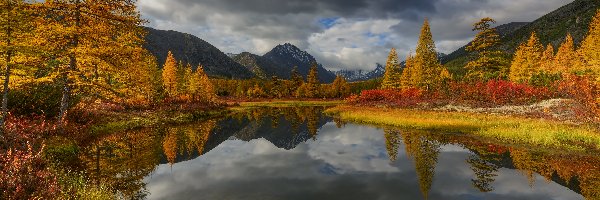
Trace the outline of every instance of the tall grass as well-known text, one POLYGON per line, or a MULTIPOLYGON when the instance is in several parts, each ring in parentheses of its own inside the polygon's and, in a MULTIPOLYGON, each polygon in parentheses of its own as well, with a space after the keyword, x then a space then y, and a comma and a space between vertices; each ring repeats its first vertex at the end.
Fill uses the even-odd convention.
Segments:
POLYGON ((594 127, 590 125, 576 125, 541 119, 533 119, 483 114, 448 112, 441 112, 371 107, 338 106, 327 110, 326 113, 338 116, 343 120, 369 124, 395 126, 405 128, 454 132, 466 133, 486 138, 494 139, 505 143, 529 145, 533 145, 554 148, 578 150, 600 150, 600 132, 594 127))

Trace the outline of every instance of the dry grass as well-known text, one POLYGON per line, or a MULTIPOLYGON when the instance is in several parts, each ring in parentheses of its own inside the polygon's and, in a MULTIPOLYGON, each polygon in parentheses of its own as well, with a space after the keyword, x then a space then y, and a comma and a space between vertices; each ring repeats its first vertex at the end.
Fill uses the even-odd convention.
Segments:
POLYGON ((387 125, 405 128, 467 133, 487 138, 491 138, 504 142, 513 144, 536 145, 553 148, 565 148, 575 150, 600 150, 600 132, 594 127, 590 125, 574 125, 550 120, 521 118, 517 117, 474 113, 446 112, 424 111, 388 108, 341 106, 327 110, 326 113, 339 116, 341 119, 361 123, 380 125, 387 125))

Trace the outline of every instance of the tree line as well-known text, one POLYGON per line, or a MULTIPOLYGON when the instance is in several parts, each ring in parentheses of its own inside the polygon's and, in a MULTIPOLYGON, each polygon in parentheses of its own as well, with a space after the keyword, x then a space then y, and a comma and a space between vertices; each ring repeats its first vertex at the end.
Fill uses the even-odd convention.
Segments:
POLYGON ((340 98, 347 97, 351 92, 351 84, 346 81, 342 76, 337 76, 333 83, 329 84, 321 84, 318 78, 317 63, 313 63, 308 74, 306 80, 298 71, 296 66, 291 71, 289 81, 275 76, 268 80, 253 79, 249 80, 239 80, 217 79, 212 80, 215 87, 216 93, 220 96, 224 96, 240 98, 340 98))
POLYGON ((428 20, 426 19, 422 28, 415 55, 410 54, 406 59, 405 66, 401 68, 396 49, 391 49, 386 65, 386 70, 381 87, 383 89, 403 89, 416 88, 428 91, 440 90, 447 86, 449 81, 468 82, 486 82, 494 80, 506 80, 515 83, 539 86, 549 86, 559 80, 574 79, 578 77, 583 77, 595 82, 596 87, 600 82, 600 36, 600 10, 591 21, 589 32, 579 47, 576 47, 570 34, 567 34, 564 41, 557 50, 549 43, 545 48, 538 38, 535 32, 531 33, 530 39, 520 45, 510 60, 510 55, 499 49, 500 37, 493 25, 496 21, 490 18, 484 18, 474 24, 473 31, 477 31, 475 38, 465 49, 469 54, 469 62, 464 66, 467 71, 466 75, 459 79, 453 76, 439 61, 430 29, 428 20))

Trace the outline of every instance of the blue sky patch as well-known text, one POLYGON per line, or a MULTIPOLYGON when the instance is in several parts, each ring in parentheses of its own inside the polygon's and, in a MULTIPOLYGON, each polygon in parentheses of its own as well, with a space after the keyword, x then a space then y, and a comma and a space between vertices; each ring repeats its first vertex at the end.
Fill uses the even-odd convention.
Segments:
POLYGON ((333 17, 329 18, 322 18, 318 19, 318 23, 323 27, 326 29, 328 29, 332 27, 336 24, 337 20, 341 18, 339 17, 333 17))

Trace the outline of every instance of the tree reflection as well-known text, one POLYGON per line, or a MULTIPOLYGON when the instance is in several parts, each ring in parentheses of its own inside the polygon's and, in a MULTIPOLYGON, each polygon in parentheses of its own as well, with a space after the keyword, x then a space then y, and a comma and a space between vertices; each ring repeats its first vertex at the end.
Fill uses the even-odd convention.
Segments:
POLYGON ((431 188, 432 184, 435 174, 435 169, 440 151, 441 143, 435 140, 431 140, 425 135, 421 133, 415 132, 405 132, 400 132, 402 136, 406 149, 406 153, 409 158, 412 158, 415 164, 415 168, 417 175, 420 189, 422 194, 425 199, 428 199, 428 195, 431 188))
POLYGON ((386 142, 386 147, 390 161, 393 162, 397 159, 398 152, 399 146, 400 148, 401 140, 400 131, 398 130, 386 128, 385 130, 384 128, 384 134, 386 142))
POLYGON ((475 155, 470 155, 467 161, 471 166, 471 168, 475 174, 476 179, 472 179, 473 186, 474 186, 482 192, 489 192, 493 191, 493 187, 491 185, 494 181, 498 171, 499 167, 485 160, 479 156, 475 155))
POLYGON ((208 120, 203 122, 185 126, 173 127, 167 128, 166 134, 163 140, 163 151, 166 157, 168 162, 172 165, 177 161, 177 157, 187 156, 189 159, 193 154, 202 155, 204 147, 210 136, 211 131, 215 128, 216 124, 216 120, 208 120))

